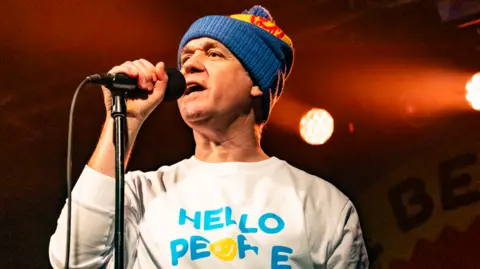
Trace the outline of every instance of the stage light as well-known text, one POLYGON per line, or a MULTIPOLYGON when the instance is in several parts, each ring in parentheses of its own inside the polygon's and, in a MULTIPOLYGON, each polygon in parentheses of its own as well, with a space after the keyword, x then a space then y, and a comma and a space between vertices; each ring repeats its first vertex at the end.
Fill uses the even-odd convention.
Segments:
POLYGON ((466 87, 467 92, 466 97, 467 100, 470 104, 475 110, 480 110, 480 73, 478 73, 473 76, 469 82, 467 82, 466 87))
POLYGON ((315 108, 312 109, 303 116, 300 122, 300 134, 304 141, 312 145, 320 145, 325 143, 331 136, 333 132, 334 128, 334 121, 332 117, 326 110, 322 109, 315 108))

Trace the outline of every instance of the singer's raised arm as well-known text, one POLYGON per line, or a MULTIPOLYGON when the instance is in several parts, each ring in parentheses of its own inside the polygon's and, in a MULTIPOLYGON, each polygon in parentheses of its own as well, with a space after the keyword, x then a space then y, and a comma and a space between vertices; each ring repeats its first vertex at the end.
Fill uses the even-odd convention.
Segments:
MULTIPOLYGON (((114 121, 112 117, 107 117, 101 135, 94 152, 87 165, 100 173, 115 179, 115 151, 114 144, 112 140, 114 136, 113 125, 114 127, 114 121)), ((125 149, 124 164, 127 166, 134 143, 143 122, 131 118, 127 118, 126 126, 127 128, 127 139, 125 149)))
MULTIPOLYGON (((113 265, 115 194, 115 149, 113 141, 114 133, 113 129, 114 121, 111 115, 111 92, 106 88, 102 87, 106 112, 106 119, 99 140, 92 156, 83 171, 72 192, 70 268, 101 268, 108 264, 113 265)), ((118 66, 113 67, 108 73, 124 73, 138 80, 138 87, 148 93, 146 98, 127 98, 126 136, 127 136, 124 165, 127 165, 134 142, 143 123, 150 114, 163 101, 168 80, 163 62, 154 65, 143 58, 133 61, 128 61, 118 66)), ((162 187, 142 191, 140 187, 152 185, 147 183, 141 184, 141 180, 146 180, 148 173, 133 172, 125 174, 125 255, 127 268, 132 268, 137 247, 138 235, 138 225, 143 215, 144 204, 149 201, 150 195, 157 190, 161 191, 162 187)), ((49 254, 51 265, 55 268, 64 268, 66 249, 67 221, 67 205, 65 205, 58 220, 57 228, 50 241, 49 254)))
MULTIPOLYGON (((115 185, 114 146, 112 142, 113 132, 113 120, 108 117, 96 148, 88 164, 84 169, 72 192, 71 233, 70 268, 99 268, 112 261, 113 251, 115 199, 115 185)), ((131 172, 125 176, 126 185, 125 190, 125 250, 126 264, 131 263, 133 253, 137 245, 138 223, 141 218, 138 208, 138 195, 135 190, 131 172)), ((49 254, 51 265, 55 268, 64 268, 66 253, 67 215, 67 205, 66 203, 57 222, 57 228, 50 241, 49 254)), ((126 157, 125 164, 127 164, 130 152, 140 127, 134 120, 128 120, 128 140, 126 147, 126 157)))

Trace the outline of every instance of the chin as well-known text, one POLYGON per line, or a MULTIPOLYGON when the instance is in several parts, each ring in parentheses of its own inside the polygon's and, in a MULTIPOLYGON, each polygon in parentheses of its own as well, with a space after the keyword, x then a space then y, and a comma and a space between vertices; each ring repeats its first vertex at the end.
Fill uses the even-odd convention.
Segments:
POLYGON ((180 113, 184 121, 191 127, 192 124, 198 123, 206 121, 209 117, 208 109, 207 111, 204 107, 193 106, 186 106, 182 107, 180 113))

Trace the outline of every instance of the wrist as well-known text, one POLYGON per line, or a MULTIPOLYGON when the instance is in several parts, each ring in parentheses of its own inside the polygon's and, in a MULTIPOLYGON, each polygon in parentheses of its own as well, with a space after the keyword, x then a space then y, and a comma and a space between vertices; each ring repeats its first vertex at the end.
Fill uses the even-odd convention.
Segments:
MULTIPOLYGON (((126 129, 128 140, 127 147, 134 142, 135 139, 142 126, 144 121, 134 118, 130 117, 126 117, 126 129)), ((107 116, 104 123, 104 133, 106 130, 109 134, 110 135, 108 136, 113 135, 114 123, 114 118, 109 115, 107 115, 107 116)))
MULTIPOLYGON (((140 129, 143 124, 144 120, 139 119, 127 116, 126 119, 127 128, 130 130, 140 129)), ((104 122, 104 126, 109 126, 109 125, 113 126, 114 122, 114 118, 110 115, 108 113, 104 122)))

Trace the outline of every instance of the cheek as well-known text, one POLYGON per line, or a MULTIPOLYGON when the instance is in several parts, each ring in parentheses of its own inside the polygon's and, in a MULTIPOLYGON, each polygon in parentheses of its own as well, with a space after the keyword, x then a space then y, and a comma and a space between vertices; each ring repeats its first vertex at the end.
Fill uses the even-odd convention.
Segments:
POLYGON ((242 70, 235 70, 221 75, 217 78, 215 83, 214 90, 211 97, 216 104, 240 106, 243 106, 250 101, 250 92, 252 87, 252 83, 250 79, 246 73, 242 70))

